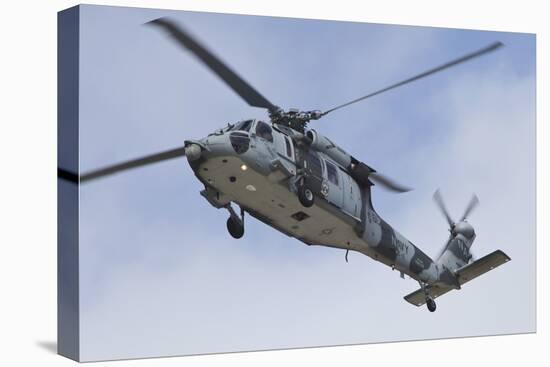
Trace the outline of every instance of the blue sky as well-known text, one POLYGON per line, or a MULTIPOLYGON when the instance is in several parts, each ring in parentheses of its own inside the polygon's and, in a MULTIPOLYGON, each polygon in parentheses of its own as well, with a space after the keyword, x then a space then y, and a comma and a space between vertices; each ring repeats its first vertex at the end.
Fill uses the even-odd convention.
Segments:
POLYGON ((285 108, 327 109, 499 40, 506 45, 499 51, 434 76, 333 113, 310 125, 368 164, 416 190, 399 196, 374 187, 374 204, 381 216, 430 255, 435 255, 446 240, 446 224, 430 197, 439 186, 455 219, 460 216, 473 191, 482 203, 470 219, 478 235, 473 250, 479 257, 501 247, 514 261, 439 300, 436 314, 409 305, 401 298, 418 287, 413 280, 401 280, 396 272, 355 252, 346 265, 342 250, 304 246, 249 217, 244 239, 232 240, 225 231, 226 212, 212 208, 198 193, 202 188, 182 158, 91 183, 81 188, 81 335, 83 359, 105 359, 370 342, 535 331, 535 36, 524 34, 181 12, 124 8, 83 6, 81 18, 80 166, 82 171, 182 145, 185 139, 202 137, 224 124, 249 117, 266 118, 265 111, 248 106, 192 56, 175 45, 160 31, 142 24, 161 16, 173 16, 273 102, 285 108))

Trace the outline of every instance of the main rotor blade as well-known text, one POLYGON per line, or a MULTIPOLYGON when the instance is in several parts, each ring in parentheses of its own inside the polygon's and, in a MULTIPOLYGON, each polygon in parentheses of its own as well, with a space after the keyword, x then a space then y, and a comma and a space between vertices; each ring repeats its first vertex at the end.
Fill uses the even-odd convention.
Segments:
POLYGON ((155 154, 109 166, 80 175, 80 183, 84 183, 96 179, 123 171, 143 166, 178 157, 185 156, 185 148, 183 147, 178 148, 155 154))
POLYGON ((495 42, 486 47, 474 52, 470 53, 434 68, 428 70, 415 76, 399 82, 356 99, 338 106, 332 108, 322 113, 324 115, 336 110, 350 105, 363 100, 404 85, 428 76, 474 58, 493 51, 504 45, 500 42, 495 42))
POLYGON ((274 105, 226 65, 217 57, 210 52, 181 27, 170 20, 166 18, 159 18, 147 23, 160 27, 173 36, 176 41, 182 46, 186 48, 194 54, 251 106, 265 108, 272 112, 278 111, 278 107, 274 105))
POLYGON ((398 193, 402 193, 407 192, 413 190, 410 188, 402 185, 383 175, 377 172, 373 172, 369 174, 369 179, 375 183, 380 185, 391 191, 397 192, 398 193))
POLYGON ((475 194, 474 194, 471 199, 467 207, 466 208, 464 213, 461 219, 461 221, 465 220, 473 210, 474 208, 478 206, 479 202, 479 200, 475 194))
POLYGON ((434 200, 445 217, 451 229, 453 228, 454 222, 450 216, 447 210, 442 197, 440 193, 439 189, 434 193, 433 198, 434 200))
POLYGON ((68 170, 58 167, 57 172, 58 178, 74 183, 78 184, 78 175, 68 170))

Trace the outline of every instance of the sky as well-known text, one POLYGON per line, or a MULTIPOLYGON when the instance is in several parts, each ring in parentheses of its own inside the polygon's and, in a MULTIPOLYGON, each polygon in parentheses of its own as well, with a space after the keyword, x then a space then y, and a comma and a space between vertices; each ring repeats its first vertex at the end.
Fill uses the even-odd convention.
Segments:
POLYGON ((80 316, 81 359, 96 360, 365 343, 449 337, 534 332, 535 328, 535 35, 526 34, 202 13, 109 7, 81 6, 80 81, 80 172, 183 145, 184 140, 201 138, 221 126, 247 118, 267 118, 265 110, 250 107, 189 53, 181 50, 160 30, 142 24, 165 15, 177 20, 277 106, 325 110, 497 41, 506 45, 498 51, 434 76, 335 112, 310 125, 356 157, 415 190, 405 194, 393 194, 374 186, 373 203, 378 213, 398 231, 434 258, 447 239, 447 223, 432 201, 433 191, 440 188, 451 214, 458 220, 474 191, 481 203, 469 218, 478 235, 472 249, 477 258, 501 248, 513 261, 438 299, 436 313, 409 305, 402 297, 418 288, 417 283, 359 253, 351 253, 347 264, 342 250, 306 246, 248 216, 245 237, 235 241, 225 231, 226 211, 213 208, 198 194, 202 188, 184 159, 168 161, 86 184, 80 190, 80 316))

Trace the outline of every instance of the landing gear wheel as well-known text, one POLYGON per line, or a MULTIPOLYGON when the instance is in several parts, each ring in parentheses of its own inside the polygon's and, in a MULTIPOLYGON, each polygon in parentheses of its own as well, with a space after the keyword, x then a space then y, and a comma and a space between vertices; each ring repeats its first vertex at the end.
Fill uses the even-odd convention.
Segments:
POLYGON ((432 312, 436 311, 436 305, 435 301, 431 298, 427 298, 426 300, 426 304, 429 311, 432 312))
POLYGON ((227 228, 229 233, 233 238, 238 239, 244 236, 244 227, 242 223, 236 219, 230 216, 227 221, 227 228))
POLYGON ((313 192, 310 187, 305 184, 302 184, 298 189, 298 197, 301 204, 305 207, 310 207, 313 205, 314 201, 314 196, 313 192))

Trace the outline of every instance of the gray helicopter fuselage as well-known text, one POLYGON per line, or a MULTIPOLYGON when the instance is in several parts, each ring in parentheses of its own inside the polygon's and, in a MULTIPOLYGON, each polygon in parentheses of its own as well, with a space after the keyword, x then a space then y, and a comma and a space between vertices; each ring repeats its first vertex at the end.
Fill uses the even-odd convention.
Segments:
POLYGON ((195 147, 194 153, 187 155, 190 164, 197 177, 206 187, 201 193, 215 208, 226 208, 233 202, 252 216, 287 235, 296 238, 309 245, 325 246, 360 252, 424 283, 430 284, 443 280, 439 266, 423 252, 378 216, 372 205, 370 185, 361 187, 345 169, 321 151, 305 151, 292 137, 293 130, 259 121, 250 120, 220 130, 200 140, 185 142, 190 152, 195 147), (311 207, 303 207, 297 196, 298 184, 303 179, 304 167, 309 163, 310 168, 316 161, 318 187, 315 191, 315 202, 311 207))
POLYGON ((500 48, 503 43, 497 42, 406 79, 339 105, 323 110, 284 109, 272 102, 249 84, 176 22, 168 18, 158 18, 146 23, 164 30, 177 45, 194 55, 250 106, 266 109, 271 123, 255 120, 247 120, 222 128, 202 139, 186 141, 183 146, 111 165, 81 174, 58 167, 58 178, 80 184, 125 171, 185 156, 196 176, 204 185, 201 195, 214 207, 228 209, 227 230, 234 239, 244 236, 244 217, 246 213, 289 236, 296 238, 308 245, 326 246, 347 250, 358 251, 420 282, 420 289, 404 297, 410 303, 417 306, 425 304, 432 313, 437 308, 433 299, 511 260, 500 249, 472 263, 470 249, 476 235, 466 219, 478 202, 475 194, 458 223, 453 222, 445 207, 441 196, 437 190, 434 198, 449 224, 451 235, 441 255, 434 261, 382 219, 373 208, 371 198, 371 186, 376 184, 394 192, 408 192, 410 188, 403 186, 350 155, 326 137, 312 129, 306 131, 307 124, 335 111, 447 69, 500 48), (232 202, 240 207, 240 216, 232 206, 232 202))

